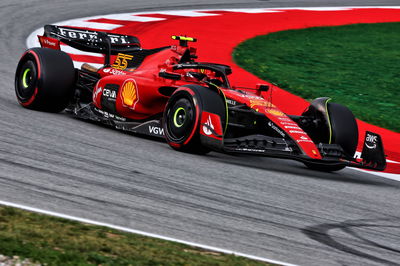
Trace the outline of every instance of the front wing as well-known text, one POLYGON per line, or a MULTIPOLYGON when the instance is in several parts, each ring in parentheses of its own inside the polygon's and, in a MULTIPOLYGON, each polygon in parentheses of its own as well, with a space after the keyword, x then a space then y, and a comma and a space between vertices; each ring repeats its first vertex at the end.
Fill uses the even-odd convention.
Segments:
POLYGON ((318 148, 323 158, 321 159, 315 159, 303 154, 294 141, 281 138, 277 138, 260 135, 253 135, 239 138, 225 139, 223 148, 225 153, 239 153, 266 156, 278 158, 291 159, 303 162, 309 162, 315 164, 334 166, 344 166, 368 169, 379 171, 383 171, 386 167, 386 157, 384 153, 383 144, 380 135, 367 131, 364 139, 363 148, 360 158, 356 158, 346 155, 340 145, 319 143, 318 148))

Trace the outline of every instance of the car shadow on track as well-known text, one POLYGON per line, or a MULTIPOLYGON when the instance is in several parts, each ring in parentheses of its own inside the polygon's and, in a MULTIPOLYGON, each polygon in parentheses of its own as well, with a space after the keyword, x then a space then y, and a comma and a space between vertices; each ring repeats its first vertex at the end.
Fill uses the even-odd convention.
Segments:
POLYGON ((378 186, 388 186, 392 187, 396 182, 390 180, 377 177, 366 173, 345 169, 335 172, 325 172, 308 169, 305 165, 297 161, 264 157, 260 157, 248 155, 233 155, 214 153, 208 155, 214 160, 225 163, 230 164, 253 168, 280 173, 292 174, 297 176, 301 176, 305 178, 311 178, 328 180, 338 182, 351 183, 378 186))

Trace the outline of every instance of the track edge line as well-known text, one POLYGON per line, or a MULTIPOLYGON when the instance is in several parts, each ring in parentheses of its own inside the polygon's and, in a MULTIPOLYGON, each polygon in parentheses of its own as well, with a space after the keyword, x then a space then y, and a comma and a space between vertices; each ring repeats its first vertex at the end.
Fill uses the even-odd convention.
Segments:
POLYGON ((284 262, 262 257, 252 255, 231 250, 220 248, 202 244, 169 237, 147 232, 130 228, 97 221, 93 220, 50 211, 28 206, 10 202, 0 200, 0 205, 11 207, 33 212, 66 219, 89 224, 93 225, 106 227, 126 232, 164 240, 188 245, 221 253, 244 257, 255 260, 270 263, 277 264, 285 266, 295 266, 297 265, 284 262))

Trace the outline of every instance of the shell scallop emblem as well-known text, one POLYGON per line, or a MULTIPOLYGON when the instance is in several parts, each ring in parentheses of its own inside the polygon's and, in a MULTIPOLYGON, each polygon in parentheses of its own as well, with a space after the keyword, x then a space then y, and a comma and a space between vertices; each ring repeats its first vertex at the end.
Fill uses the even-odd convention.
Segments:
POLYGON ((276 116, 284 116, 286 115, 282 112, 276 109, 267 109, 266 111, 271 114, 275 115, 276 116))
POLYGON ((137 91, 136 87, 135 82, 131 81, 127 81, 124 85, 123 87, 121 97, 122 95, 123 104, 126 106, 134 108, 134 106, 138 100, 137 91))

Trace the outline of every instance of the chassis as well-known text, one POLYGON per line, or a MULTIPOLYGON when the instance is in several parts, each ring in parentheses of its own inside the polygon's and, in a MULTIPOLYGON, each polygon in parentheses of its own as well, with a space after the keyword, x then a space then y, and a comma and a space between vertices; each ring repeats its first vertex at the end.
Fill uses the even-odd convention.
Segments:
POLYGON ((221 64, 197 62, 196 49, 188 46, 188 42, 193 42, 197 39, 181 36, 172 36, 180 44, 152 49, 142 49, 137 37, 50 25, 46 25, 44 35, 39 37, 42 48, 29 49, 23 55, 16 70, 15 85, 17 99, 22 106, 31 109, 54 112, 66 111, 79 118, 99 122, 123 130, 163 139, 174 149, 187 152, 206 153, 212 150, 227 153, 242 153, 299 160, 311 169, 330 171, 340 170, 347 166, 377 170, 385 170, 386 163, 381 136, 372 132, 366 131, 361 158, 353 158, 357 148, 359 132, 354 116, 347 107, 332 102, 326 97, 315 99, 301 116, 289 115, 284 113, 270 101, 266 93, 269 89, 268 85, 257 85, 253 88, 234 87, 230 83, 228 77, 231 73, 231 67, 221 64), (83 64, 79 69, 74 67, 71 57, 60 50, 63 45, 68 45, 77 49, 105 54, 104 66, 98 69, 88 64, 83 64))

